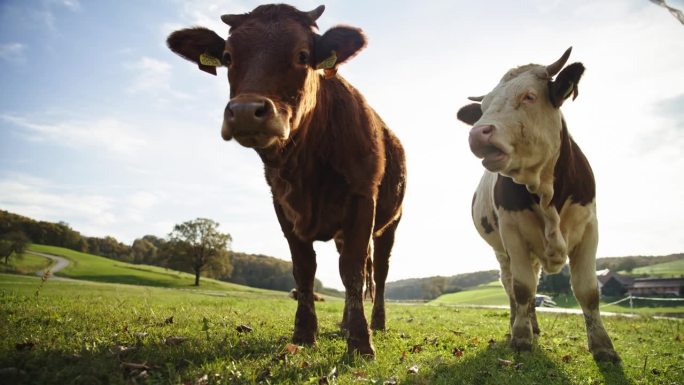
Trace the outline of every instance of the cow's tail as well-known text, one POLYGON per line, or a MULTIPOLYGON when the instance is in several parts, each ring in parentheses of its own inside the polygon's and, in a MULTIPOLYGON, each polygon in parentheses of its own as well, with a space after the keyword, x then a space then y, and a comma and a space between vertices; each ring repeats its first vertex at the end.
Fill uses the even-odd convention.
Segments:
POLYGON ((370 255, 366 260, 366 264, 365 268, 366 268, 365 274, 366 278, 366 289, 364 299, 369 298, 374 303, 375 295, 374 272, 373 259, 370 255))

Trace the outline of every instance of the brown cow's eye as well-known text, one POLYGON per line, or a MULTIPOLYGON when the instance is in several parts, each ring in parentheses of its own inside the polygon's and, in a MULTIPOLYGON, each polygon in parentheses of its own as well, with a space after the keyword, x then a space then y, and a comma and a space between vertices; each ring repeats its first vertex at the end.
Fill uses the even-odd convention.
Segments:
POLYGON ((298 63, 301 65, 307 65, 309 61, 309 57, 308 52, 304 51, 300 51, 298 57, 298 63))
POLYGON ((230 65, 232 61, 231 55, 227 52, 224 52, 222 58, 222 63, 226 66, 230 66, 230 65))

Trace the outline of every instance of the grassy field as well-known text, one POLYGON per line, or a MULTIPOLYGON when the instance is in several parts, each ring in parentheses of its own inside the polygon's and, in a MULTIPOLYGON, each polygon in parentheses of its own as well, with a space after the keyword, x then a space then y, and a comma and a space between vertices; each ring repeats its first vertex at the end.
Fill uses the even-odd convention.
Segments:
POLYGON ((319 342, 315 347, 288 347, 296 304, 282 293, 225 290, 221 292, 209 292, 88 282, 48 280, 43 285, 38 277, 0 274, 0 382, 18 384, 436 384, 680 384, 684 374, 684 350, 681 321, 638 318, 606 317, 605 323, 624 362, 623 366, 596 365, 587 350, 583 323, 579 315, 540 314, 542 333, 531 353, 515 354, 506 345, 507 311, 419 305, 391 304, 388 309, 388 331, 377 333, 373 339, 378 353, 375 361, 350 359, 345 356, 345 339, 336 326, 341 318, 342 301, 328 301, 317 304, 320 325, 319 342), (247 333, 241 325, 248 325, 253 330, 247 333))
POLYGON ((33 274, 46 268, 52 264, 52 261, 47 258, 30 254, 24 254, 21 258, 17 258, 14 256, 10 257, 8 264, 0 263, 0 272, 22 274, 33 274))
POLYGON ((467 305, 471 304, 488 305, 497 305, 508 306, 509 302, 508 298, 499 280, 470 289, 455 293, 445 294, 430 302, 436 304, 467 305))
MULTIPOLYGON (((651 275, 665 277, 677 277, 684 276, 684 259, 680 259, 680 260, 659 264, 637 268, 634 269, 627 274, 636 275, 644 275, 642 274, 651 275)), ((625 271, 620 273, 626 273, 625 271)))
MULTIPOLYGON (((174 288, 183 288, 194 289, 194 275, 154 266, 130 264, 58 247, 39 245, 31 245, 29 250, 33 251, 61 256, 69 260, 70 264, 55 275, 69 278, 101 282, 117 283, 174 288)), ((262 292, 262 290, 215 280, 203 277, 200 282, 200 289, 262 292)))
MULTIPOLYGON (((499 281, 495 281, 486 285, 482 285, 468 290, 443 295, 430 302, 431 305, 446 305, 453 306, 474 305, 497 306, 509 306, 508 298, 504 290, 499 281)), ((608 305, 620 298, 612 298, 610 299, 602 299, 600 307, 602 311, 618 313, 630 313, 648 315, 675 316, 681 316, 684 312, 684 303, 680 306, 657 306, 663 304, 637 302, 633 308, 630 308, 629 302, 625 302, 615 305, 608 305)), ((554 297, 554 301, 558 304, 558 307, 579 309, 579 306, 572 294, 562 295, 554 297)))

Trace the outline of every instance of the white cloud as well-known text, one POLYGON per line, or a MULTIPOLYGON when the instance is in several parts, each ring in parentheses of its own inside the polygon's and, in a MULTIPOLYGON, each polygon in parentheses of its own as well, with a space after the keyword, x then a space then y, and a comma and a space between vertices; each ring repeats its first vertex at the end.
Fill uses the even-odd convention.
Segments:
POLYGON ((27 118, 4 114, 0 115, 1 119, 24 130, 24 134, 31 140, 46 141, 59 145, 80 149, 84 148, 108 152, 118 155, 131 155, 146 145, 146 141, 134 132, 134 128, 114 118, 107 117, 89 121, 74 121, 40 122, 27 118))
POLYGON ((86 184, 80 185, 70 185, 44 178, 39 178, 17 173, 0 176, 0 208, 38 220, 43 220, 52 222, 65 221, 74 229, 88 236, 100 237, 110 235, 121 241, 128 243, 146 234, 157 234, 162 236, 172 228, 167 219, 163 221, 149 219, 160 215, 151 213, 165 194, 159 192, 142 190, 122 193, 120 188, 94 188, 86 184))
POLYGON ((132 93, 145 93, 150 94, 159 98, 163 101, 169 96, 174 98, 183 99, 190 98, 187 94, 173 90, 170 85, 172 68, 170 64, 164 61, 148 57, 143 57, 139 60, 128 64, 127 67, 136 74, 132 84, 128 87, 128 91, 132 93))
POLYGON ((22 63, 26 60, 25 55, 26 47, 23 43, 12 43, 0 44, 0 59, 7 60, 5 61, 22 63))
POLYGON ((74 221, 81 223, 85 219, 92 221, 99 227, 103 228, 113 223, 115 217, 111 211, 115 206, 112 199, 98 194, 85 194, 73 193, 71 189, 62 188, 45 179, 38 178, 22 175, 15 175, 10 178, 0 179, 0 205, 6 210, 36 219, 55 221, 64 220, 76 228, 74 221))
POLYGON ((73 11, 80 11, 81 9, 81 5, 79 1, 77 0, 58 0, 54 1, 55 3, 73 11))

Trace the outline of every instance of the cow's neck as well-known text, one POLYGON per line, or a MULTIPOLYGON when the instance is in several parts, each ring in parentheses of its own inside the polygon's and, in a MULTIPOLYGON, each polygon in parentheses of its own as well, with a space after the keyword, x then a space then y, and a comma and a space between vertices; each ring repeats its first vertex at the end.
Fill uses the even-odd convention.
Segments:
POLYGON ((564 118, 562 121, 561 144, 559 156, 554 168, 554 193, 551 203, 556 209, 560 211, 566 201, 570 200, 574 203, 582 205, 590 204, 595 199, 595 183, 593 173, 588 161, 577 144, 573 140, 568 131, 564 118))

